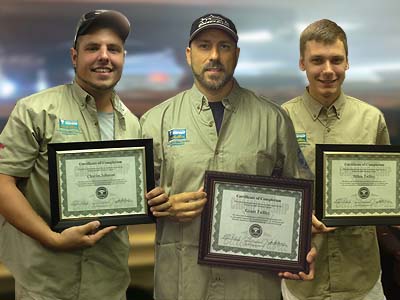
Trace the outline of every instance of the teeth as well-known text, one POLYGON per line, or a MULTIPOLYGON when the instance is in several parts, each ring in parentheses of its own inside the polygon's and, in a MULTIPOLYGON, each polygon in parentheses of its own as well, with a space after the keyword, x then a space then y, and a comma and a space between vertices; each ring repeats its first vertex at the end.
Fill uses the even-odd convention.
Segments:
POLYGON ((111 70, 107 68, 97 68, 96 67, 95 72, 102 73, 112 72, 111 71, 111 70))

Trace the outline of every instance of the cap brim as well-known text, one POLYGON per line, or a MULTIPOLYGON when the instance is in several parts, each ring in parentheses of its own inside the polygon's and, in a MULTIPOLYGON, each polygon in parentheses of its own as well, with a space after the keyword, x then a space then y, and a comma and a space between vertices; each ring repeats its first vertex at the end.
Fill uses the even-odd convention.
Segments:
POLYGON ((215 29, 219 29, 224 31, 230 35, 236 43, 237 41, 238 43, 238 36, 234 31, 227 27, 219 24, 208 24, 210 25, 206 25, 200 28, 199 28, 192 33, 189 40, 189 43, 201 32, 205 30, 214 28, 215 29))

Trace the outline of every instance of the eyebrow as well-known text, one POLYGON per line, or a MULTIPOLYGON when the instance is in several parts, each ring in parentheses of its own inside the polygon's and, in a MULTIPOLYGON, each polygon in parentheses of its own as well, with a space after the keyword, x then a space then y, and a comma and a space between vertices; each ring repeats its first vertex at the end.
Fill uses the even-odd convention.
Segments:
MULTIPOLYGON (((103 43, 95 42, 89 42, 83 45, 86 47, 89 46, 98 46, 102 44, 103 43)), ((123 48, 123 45, 122 45, 115 43, 108 43, 106 44, 108 48, 110 46, 123 48)))

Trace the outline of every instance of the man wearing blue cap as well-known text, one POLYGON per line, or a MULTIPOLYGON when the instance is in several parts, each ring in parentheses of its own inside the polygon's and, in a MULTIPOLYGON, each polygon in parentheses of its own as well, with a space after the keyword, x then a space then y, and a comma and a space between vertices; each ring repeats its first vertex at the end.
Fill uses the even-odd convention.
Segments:
MULTIPOLYGON (((99 229, 100 222, 94 221, 82 226, 75 226, 58 233, 50 230, 50 210, 47 147, 48 143, 64 143, 90 141, 132 139, 140 137, 141 132, 138 120, 126 107, 115 93, 114 88, 121 76, 125 57, 124 43, 130 31, 130 24, 126 17, 117 11, 103 10, 96 10, 83 15, 78 24, 71 52, 71 57, 75 72, 75 78, 73 83, 51 88, 18 101, 0 137, 0 213, 4 218, 0 224, 0 259, 11 271, 15 279, 15 291, 17 300, 55 300, 91 300, 96 299, 119 300, 126 298, 125 293, 130 281, 130 276, 128 267, 129 243, 126 226, 99 229)), ((166 196, 159 187, 146 194, 153 204, 160 204, 166 200, 166 196)))
MULTIPOLYGON (((276 105, 239 86, 233 76, 240 50, 237 46, 238 38, 235 26, 231 20, 219 14, 207 14, 195 20, 191 27, 189 45, 186 49, 187 64, 191 67, 194 79, 193 87, 158 105, 145 114, 141 120, 144 136, 153 138, 154 144, 155 174, 161 186, 170 194, 167 211, 160 207, 152 208, 155 215, 161 217, 157 219, 155 282, 155 299, 160 300, 204 300, 208 299, 229 300, 280 300, 280 280, 277 274, 268 270, 254 271, 247 269, 227 268, 197 264, 200 222, 200 215, 206 202, 206 195, 202 189, 205 170, 212 170, 271 176, 299 177, 303 167, 298 164, 299 149, 292 124, 285 113, 276 105)), ((310 274, 281 274, 290 278, 307 280, 313 277, 311 270, 310 274)), ((309 263, 313 257, 313 251, 308 257, 309 263)))

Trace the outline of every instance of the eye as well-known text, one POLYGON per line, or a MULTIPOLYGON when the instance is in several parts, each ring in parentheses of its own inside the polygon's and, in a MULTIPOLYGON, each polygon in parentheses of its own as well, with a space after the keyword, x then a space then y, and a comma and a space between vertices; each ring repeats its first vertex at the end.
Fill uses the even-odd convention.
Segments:
POLYGON ((232 45, 228 43, 224 43, 220 45, 220 48, 223 50, 230 50, 232 47, 232 45))
POLYGON ((312 63, 316 65, 322 64, 323 63, 323 59, 320 57, 313 57, 311 60, 312 63))
POLYGON ((198 43, 198 48, 205 50, 210 48, 209 44, 205 43, 200 43, 199 45, 198 43))
POLYGON ((332 59, 332 64, 334 64, 338 65, 343 63, 344 62, 344 58, 342 57, 336 57, 332 59))
POLYGON ((122 48, 118 46, 109 46, 108 49, 109 52, 117 54, 122 52, 122 48))
POLYGON ((94 52, 98 50, 99 48, 99 46, 97 45, 88 45, 85 47, 85 51, 92 52, 94 52))

